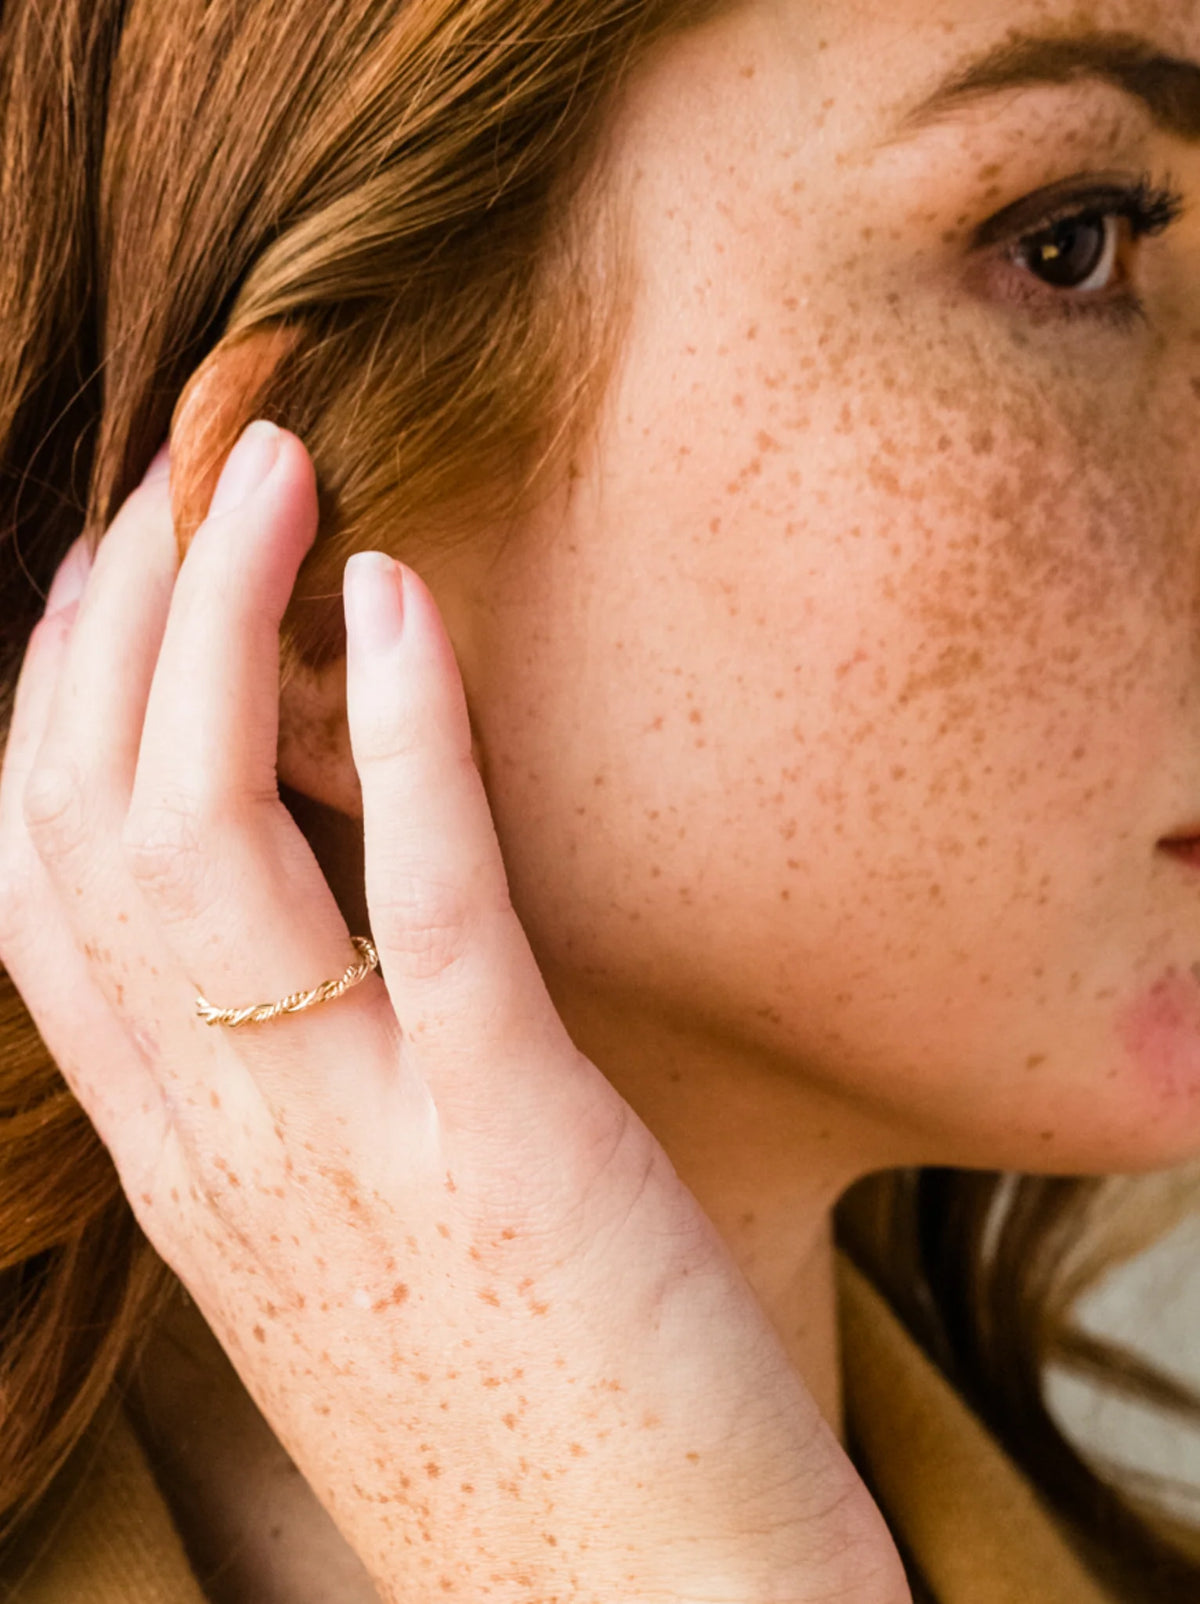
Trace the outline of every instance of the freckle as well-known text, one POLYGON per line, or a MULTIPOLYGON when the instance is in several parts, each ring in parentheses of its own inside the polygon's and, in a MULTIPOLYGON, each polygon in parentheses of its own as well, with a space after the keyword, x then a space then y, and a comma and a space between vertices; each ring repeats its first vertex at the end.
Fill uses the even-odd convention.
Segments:
POLYGON ((460 1491, 467 1494, 472 1494, 476 1491, 474 1485, 469 1483, 460 1484, 460 1491))
POLYGON ((447 1172, 446 1178, 444 1184, 445 1189, 451 1193, 456 1193, 457 1187, 451 1173, 447 1172))
POLYGON ((428 1462, 424 1467, 427 1474, 432 1480, 440 1475, 440 1467, 434 1462, 428 1462))
POLYGON ((221 1107, 220 1099, 218 1093, 214 1090, 210 1090, 210 1103, 213 1109, 218 1109, 221 1107))
POLYGON ((529 1305, 531 1313, 538 1316, 543 1316, 547 1314, 549 1310, 549 1304, 545 1302, 532 1301, 529 1305))
POLYGON ((406 1301, 409 1296, 409 1290, 406 1284, 402 1282, 397 1282, 392 1289, 390 1294, 376 1301, 372 1306, 374 1312, 380 1312, 390 1306, 398 1306, 406 1301))
POLYGON ((700 1459, 700 1454, 694 1451, 689 1451, 685 1456, 689 1462, 698 1463, 700 1459))
POLYGON ((1200 376, 1195 376, 1190 379, 1190 385, 1195 398, 1200 399, 1200 376))
POLYGON ((128 922, 129 915, 124 912, 119 912, 117 916, 118 922, 123 924, 128 922))
POLYGON ((1040 1139, 1043 1141, 1052 1141, 1055 1136, 1055 1132, 1052 1130, 1047 1130, 1040 1133, 1040 1139))
POLYGON ((443 1222, 438 1222, 436 1227, 440 1235, 444 1238, 450 1238, 450 1228, 443 1222))
POLYGON ((253 1334, 256 1340, 261 1343, 265 1342, 265 1332, 262 1326, 256 1324, 253 1329, 253 1334))

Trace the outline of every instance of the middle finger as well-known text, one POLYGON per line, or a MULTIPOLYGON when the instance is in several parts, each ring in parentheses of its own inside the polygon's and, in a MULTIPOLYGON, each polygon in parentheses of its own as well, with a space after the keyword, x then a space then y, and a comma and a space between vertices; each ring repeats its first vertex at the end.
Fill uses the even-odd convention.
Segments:
MULTIPOLYGON (((221 1008, 268 1003, 334 979, 360 958, 321 866, 278 794, 279 627, 301 563, 315 536, 319 512, 314 468, 299 439, 268 424, 255 424, 243 435, 224 469, 208 515, 197 532, 179 574, 145 711, 139 759, 121 842, 133 878, 153 909, 191 985, 190 1007, 198 992, 221 1008), (256 445, 268 448, 255 464, 256 445)), ((248 1068, 273 1109, 299 1116, 321 1114, 333 1103, 345 1114, 347 1061, 354 1062, 358 1107, 371 1110, 393 1073, 395 1023, 382 979, 369 974, 350 994, 312 1011, 230 1030, 203 1026, 248 1068)))

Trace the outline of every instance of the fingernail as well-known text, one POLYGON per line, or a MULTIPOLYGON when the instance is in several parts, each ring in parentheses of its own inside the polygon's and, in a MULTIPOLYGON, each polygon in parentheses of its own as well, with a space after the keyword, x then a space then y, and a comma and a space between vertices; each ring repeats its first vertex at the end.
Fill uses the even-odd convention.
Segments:
POLYGON ((231 512, 249 498, 268 476, 278 455, 281 433, 277 426, 265 420, 257 420, 245 429, 225 462, 210 504, 209 515, 231 512))
POLYGON ((91 559, 86 537, 81 534, 71 546, 56 572, 47 597, 45 611, 47 616, 64 610, 81 597, 90 571, 91 559))
POLYGON ((386 554, 377 550, 352 554, 345 565, 344 588, 348 633, 354 645, 369 652, 384 649, 399 637, 403 622, 403 584, 400 566, 386 554))

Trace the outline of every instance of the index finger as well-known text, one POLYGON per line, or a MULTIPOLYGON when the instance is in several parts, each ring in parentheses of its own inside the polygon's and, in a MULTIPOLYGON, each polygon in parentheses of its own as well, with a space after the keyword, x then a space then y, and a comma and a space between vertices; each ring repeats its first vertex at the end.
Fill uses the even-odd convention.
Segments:
POLYGON ((433 596, 414 571, 379 552, 355 554, 346 565, 344 595, 348 637, 347 700, 351 747, 362 784, 367 898, 372 932, 394 1010, 407 1037, 419 1046, 421 1071, 443 1116, 469 1123, 486 1109, 486 1122, 495 1130, 499 1111, 525 1125, 565 1099, 595 1098, 597 1070, 576 1053, 553 1005, 512 903, 487 796, 472 756, 470 727, 461 677, 433 596))

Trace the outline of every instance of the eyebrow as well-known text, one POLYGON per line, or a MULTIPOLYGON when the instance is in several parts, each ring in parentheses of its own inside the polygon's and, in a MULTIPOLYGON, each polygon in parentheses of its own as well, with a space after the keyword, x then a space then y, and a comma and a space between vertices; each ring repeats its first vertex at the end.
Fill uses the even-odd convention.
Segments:
POLYGON ((1114 31, 1092 31, 1074 35, 1017 35, 958 71, 904 117, 899 130, 902 135, 918 129, 965 104, 1008 89, 1039 84, 1066 84, 1089 78, 1109 83, 1143 104, 1158 127, 1189 142, 1200 142, 1200 63, 1164 53, 1151 41, 1136 34, 1114 31))

